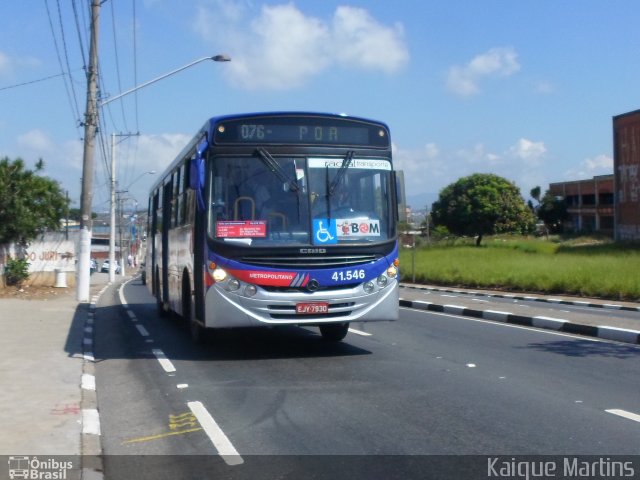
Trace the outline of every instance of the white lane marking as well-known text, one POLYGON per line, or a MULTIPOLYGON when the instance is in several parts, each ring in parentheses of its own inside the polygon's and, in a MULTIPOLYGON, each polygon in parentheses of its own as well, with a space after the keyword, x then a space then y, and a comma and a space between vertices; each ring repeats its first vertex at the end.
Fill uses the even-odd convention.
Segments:
POLYGON ((162 350, 158 349, 153 349, 152 352, 155 355, 163 369, 168 373, 171 373, 177 371, 172 363, 166 356, 162 350))
POLYGON ((604 410, 608 413, 609 413, 629 419, 638 422, 640 422, 640 415, 625 411, 626 410, 614 409, 610 409, 608 410, 604 410))
POLYGON ((128 304, 124 296, 124 294, 123 290, 126 283, 120 287, 118 291, 119 297, 121 304, 125 306, 128 305, 128 304))
POLYGON ((137 322, 137 318, 134 312, 130 310, 127 310, 127 313, 130 319, 135 322, 136 320, 137 322))
POLYGON ((149 337, 150 335, 149 333, 144 326, 137 324, 135 325, 140 334, 144 337, 149 337))
POLYGON ((439 295, 443 297, 453 298, 457 298, 459 296, 457 295, 443 294, 439 295))
POLYGON ((486 303, 490 303, 489 302, 488 300, 472 298, 471 301, 486 303))
POLYGON ((81 378, 81 388, 85 390, 91 390, 95 391, 96 389, 95 376, 93 375, 87 374, 83 374, 81 378))
POLYGON ((186 403, 212 442, 222 459, 229 465, 239 465, 245 462, 227 437, 201 402, 197 401, 186 403))
POLYGON ((95 358, 93 352, 85 352, 83 355, 84 360, 90 362, 95 362, 95 358))
POLYGON ((177 384, 177 388, 180 389, 184 389, 188 388, 188 384, 177 384))
POLYGON ((470 368, 475 368, 476 366, 476 364, 470 363, 469 362, 466 366, 470 368))
POLYGON ((354 329, 355 328, 349 328, 348 331, 355 334, 363 336, 373 336, 371 335, 373 334, 369 333, 354 329))
POLYGON ((97 409, 82 409, 82 430, 83 434, 101 435, 101 432, 99 416, 97 409))

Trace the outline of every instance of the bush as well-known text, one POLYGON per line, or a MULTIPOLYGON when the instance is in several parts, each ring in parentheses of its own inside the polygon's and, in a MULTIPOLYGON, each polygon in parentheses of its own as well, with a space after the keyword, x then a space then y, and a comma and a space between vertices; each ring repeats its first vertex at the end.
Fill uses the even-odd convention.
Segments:
POLYGON ((28 279, 29 275, 28 271, 29 267, 29 262, 24 258, 22 259, 8 259, 5 268, 5 274, 7 285, 15 285, 20 286, 24 281, 28 279))

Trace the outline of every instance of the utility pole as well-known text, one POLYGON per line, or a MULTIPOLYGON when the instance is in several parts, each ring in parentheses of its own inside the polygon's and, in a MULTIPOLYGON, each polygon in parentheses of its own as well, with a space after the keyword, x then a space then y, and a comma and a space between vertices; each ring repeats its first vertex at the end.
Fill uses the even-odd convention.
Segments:
MULTIPOLYGON (((111 283, 115 282, 115 236, 116 214, 116 141, 116 137, 124 137, 139 136, 141 133, 122 133, 118 134, 112 133, 111 138, 111 189, 110 218, 110 232, 109 255, 109 282, 111 283)), ((124 264, 122 257, 122 239, 120 234, 120 260, 121 272, 123 276, 125 271, 124 264)), ((121 215, 118 218, 118 225, 121 220, 121 215)))
POLYGON ((87 99, 84 123, 84 140, 83 169, 81 195, 80 236, 78 249, 77 278, 77 300, 81 302, 88 302, 90 291, 90 262, 92 227, 92 209, 95 137, 98 121, 97 105, 98 45, 100 0, 92 0, 91 5, 92 18, 91 23, 89 62, 87 74, 87 99))

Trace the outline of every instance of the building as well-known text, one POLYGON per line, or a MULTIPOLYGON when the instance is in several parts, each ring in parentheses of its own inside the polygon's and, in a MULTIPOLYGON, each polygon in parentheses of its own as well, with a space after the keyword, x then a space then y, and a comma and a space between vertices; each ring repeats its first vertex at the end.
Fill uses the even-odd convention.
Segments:
POLYGON ((616 240, 640 240, 640 109, 613 117, 614 169, 615 178, 616 208, 615 236, 616 240))
POLYGON ((601 175, 591 179, 554 183, 550 184, 549 189, 550 193, 565 200, 570 218, 564 225, 566 231, 577 233, 579 232, 590 233, 598 232, 614 236, 615 214, 614 175, 601 175))

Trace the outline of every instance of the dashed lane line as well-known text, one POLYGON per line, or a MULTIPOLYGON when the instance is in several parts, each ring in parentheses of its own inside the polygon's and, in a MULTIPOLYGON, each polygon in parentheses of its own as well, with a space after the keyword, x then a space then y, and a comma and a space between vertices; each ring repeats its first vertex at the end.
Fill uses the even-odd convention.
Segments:
POLYGON ((226 463, 231 466, 243 464, 245 462, 214 419, 201 402, 195 401, 187 404, 190 409, 212 442, 219 454, 226 463))
POLYGON ((168 373, 172 373, 176 372, 176 368, 172 363, 166 356, 162 350, 158 349, 152 349, 152 352, 164 370, 168 373))
POLYGON ((619 409, 609 409, 604 411, 606 411, 606 412, 631 420, 638 422, 640 422, 640 415, 634 413, 619 409))

